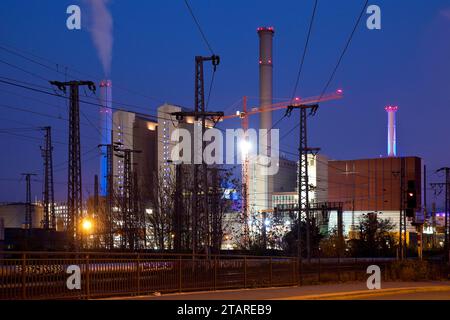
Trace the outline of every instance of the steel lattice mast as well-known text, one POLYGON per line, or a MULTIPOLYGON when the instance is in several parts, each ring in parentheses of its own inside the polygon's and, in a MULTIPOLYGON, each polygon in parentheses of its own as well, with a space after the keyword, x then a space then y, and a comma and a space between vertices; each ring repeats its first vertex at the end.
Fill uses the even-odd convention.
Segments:
POLYGON ((25 176, 26 182, 26 201, 25 222, 25 229, 32 229, 32 221, 31 194, 31 176, 36 176, 36 174, 30 173, 24 173, 21 175, 25 176))
POLYGON ((308 163, 308 154, 318 152, 319 148, 312 148, 308 147, 307 136, 307 124, 308 108, 310 111, 310 115, 315 115, 318 108, 318 104, 312 105, 301 105, 295 106, 293 105, 289 106, 286 112, 289 116, 293 109, 300 109, 299 156, 298 185, 298 211, 297 240, 298 242, 297 247, 299 260, 301 257, 301 224, 302 216, 305 216, 306 228, 306 241, 307 259, 309 260, 311 256, 311 242, 310 238, 311 234, 311 221, 309 211, 309 186, 308 163))
MULTIPOLYGON (((106 194, 104 210, 104 214, 102 214, 103 222, 102 224, 104 228, 104 236, 105 246, 110 249, 113 249, 114 245, 114 220, 113 218, 114 214, 113 209, 114 199, 113 176, 113 161, 114 151, 118 151, 121 149, 116 146, 116 147, 112 144, 100 144, 98 147, 106 154, 102 155, 106 158, 106 168, 105 177, 100 177, 101 179, 105 178, 106 182, 106 194)), ((110 134, 112 137, 112 130, 110 134)))
POLYGON ((66 87, 70 88, 69 124, 69 145, 68 168, 68 195, 67 200, 68 212, 66 221, 67 229, 69 233, 69 237, 73 239, 73 244, 76 249, 78 249, 79 240, 81 240, 81 235, 78 231, 78 225, 83 213, 82 190, 81 159, 80 134, 80 116, 79 93, 79 86, 87 86, 90 90, 95 92, 95 84, 91 81, 72 81, 66 82, 50 81, 51 84, 57 86, 61 91, 66 92, 66 87))
POLYGON ((41 150, 44 162, 44 190, 43 194, 44 214, 44 221, 43 228, 56 230, 56 223, 54 201, 54 191, 53 168, 53 156, 52 158, 53 149, 51 135, 51 128, 52 127, 48 126, 41 129, 45 131, 45 146, 40 148, 41 150))
POLYGON ((121 231, 122 236, 121 239, 121 245, 123 249, 127 248, 134 251, 137 241, 137 236, 136 232, 140 225, 140 219, 137 206, 135 185, 133 181, 132 158, 132 153, 140 153, 140 150, 124 149, 118 149, 116 156, 124 159, 124 179, 121 202, 121 224, 122 222, 121 231))

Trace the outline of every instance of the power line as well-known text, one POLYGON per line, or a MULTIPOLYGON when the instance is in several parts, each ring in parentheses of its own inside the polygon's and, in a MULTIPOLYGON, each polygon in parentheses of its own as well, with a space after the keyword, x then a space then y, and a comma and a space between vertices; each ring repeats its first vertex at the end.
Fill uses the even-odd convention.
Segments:
MULTIPOLYGON (((0 82, 11 86, 15 86, 36 92, 65 99, 68 101, 69 97, 58 93, 54 90, 51 92, 46 91, 47 87, 42 86, 27 82, 11 78, 0 76, 0 82)), ((157 119, 168 120, 157 116, 133 110, 115 107, 111 107, 111 109, 117 111, 121 111, 133 113, 144 117, 157 119)), ((129 104, 124 103, 113 100, 110 101, 117 105, 121 105, 143 110, 147 110, 147 108, 145 107, 129 104)), ((80 100, 80 103, 86 103, 84 104, 100 107, 104 107, 104 105, 100 103, 96 103, 84 100, 80 100)), ((86 94, 85 98, 102 102, 102 100, 97 96, 87 96, 86 94)), ((189 108, 179 105, 174 104, 174 106, 177 106, 181 108, 189 109, 189 108)), ((166 114, 170 116, 167 112, 166 114)))
MULTIPOLYGON (((46 117, 58 120, 68 121, 68 119, 61 116, 57 116, 27 109, 21 107, 9 105, 1 104, 0 102, 0 108, 5 108, 13 110, 35 114, 44 117, 46 117)), ((19 94, 15 92, 8 91, 0 88, 0 91, 6 92, 23 98, 38 102, 47 106, 51 106, 56 108, 61 109, 61 106, 53 105, 55 104, 50 104, 42 100, 19 94)), ((84 122, 79 123, 85 126, 92 126, 99 133, 99 128, 87 117, 85 113, 82 113, 83 117, 85 117, 88 123, 84 122)), ((29 123, 19 122, 19 121, 7 119, 7 120, 27 125, 32 125, 29 123)), ((124 135, 132 135, 131 133, 123 132, 124 135)), ((82 136, 89 139, 94 139, 94 138, 86 136, 82 136)), ((129 127, 124 126, 125 129, 129 127)))
MULTIPOLYGON (((50 92, 43 90, 34 88, 29 86, 11 82, 12 81, 1 80, 0 78, 0 83, 2 83, 13 86, 18 87, 36 92, 69 100, 70 98, 66 96, 56 93, 50 92)), ((112 110, 130 112, 137 114, 139 114, 149 118, 159 118, 156 116, 138 112, 134 111, 127 110, 119 108, 111 107, 112 110)), ((80 100, 80 103, 83 103, 89 105, 100 107, 104 107, 102 104, 90 102, 91 101, 80 100)))
MULTIPOLYGON (((5 79, 3 80, 11 81, 22 84, 22 85, 26 85, 37 88, 44 89, 49 89, 48 87, 36 84, 29 82, 24 81, 11 78, 3 76, 0 76, 0 79, 5 79)), ((46 81, 48 81, 47 78, 46 81)), ((54 91, 56 91, 55 89, 54 91)))
MULTIPOLYGON (((98 80, 102 80, 102 78, 97 76, 92 75, 78 70, 72 67, 52 61, 46 58, 41 57, 26 51, 22 49, 8 45, 9 48, 7 48, 3 45, 4 46, 0 45, 0 49, 5 51, 9 53, 20 57, 28 61, 65 76, 69 75, 69 76, 74 78, 79 79, 76 75, 67 73, 67 69, 69 69, 80 75, 85 76, 98 80), (32 59, 24 55, 25 54, 41 60, 51 64, 53 64, 57 67, 55 68, 40 62, 35 59, 32 59), (65 67, 66 70, 64 72, 59 70, 59 66, 65 67), (14 50, 9 49, 14 48, 14 50)), ((132 94, 141 96, 142 97, 159 102, 159 103, 163 103, 164 101, 158 98, 151 96, 145 95, 137 91, 129 89, 121 85, 115 83, 114 87, 132 94)))
MULTIPOLYGON (((98 151, 98 146, 96 145, 95 147, 86 151, 81 154, 82 157, 94 151, 98 151)), ((68 160, 67 160, 65 161, 64 161, 54 165, 54 168, 60 167, 68 164, 68 160)), ((60 168, 57 170, 61 171, 63 169, 67 169, 67 165, 65 168, 60 168)), ((87 160, 87 159, 83 159, 82 163, 89 160, 87 160)), ((98 157, 98 154, 96 154, 95 157, 98 157)), ((92 156, 91 158, 93 158, 92 156)), ((56 169, 55 171, 57 171, 56 169)))
MULTIPOLYGON (((4 131, 0 131, 0 134, 6 134, 15 136, 24 138, 29 140, 42 141, 42 139, 31 136, 29 136, 13 132, 4 131)), ((68 144, 60 141, 59 141, 53 141, 54 143, 59 144, 65 145, 68 144)))
POLYGON ((211 94, 214 82, 216 70, 216 68, 213 68, 212 73, 212 75, 207 97, 205 111, 209 110, 208 109, 211 94))
POLYGON ((58 109, 58 111, 61 111, 62 107, 61 105, 51 104, 53 103, 48 103, 48 102, 25 95, 20 94, 16 92, 6 90, 2 88, 0 88, 0 91, 22 98, 32 101, 34 101, 43 104, 43 105, 52 107, 56 109, 58 109))
POLYGON ((64 73, 57 70, 56 70, 49 66, 38 61, 34 59, 29 58, 22 54, 10 49, 0 45, 0 49, 5 51, 9 53, 20 57, 28 61, 39 65, 52 71, 63 74, 61 73, 64 73))
MULTIPOLYGON (((19 82, 13 79, 8 80, 4 80, 0 79, 0 83, 3 83, 8 85, 17 87, 44 94, 64 99, 68 101, 70 98, 64 95, 35 88, 28 85, 15 83, 11 81, 19 82)), ((140 112, 132 110, 122 109, 124 108, 111 107, 110 109, 117 111, 129 112, 138 115, 151 119, 157 119, 168 120, 157 116, 158 115, 153 115, 140 112)), ((79 99, 80 103, 85 103, 83 104, 99 107, 105 107, 102 104, 88 101, 79 99)), ((91 96, 87 98, 94 99, 91 96)))
MULTIPOLYGON (((11 81, 16 81, 13 79, 10 81, 0 80, 0 83, 3 83, 14 86, 29 90, 40 93, 65 99, 69 102, 70 98, 64 95, 59 94, 55 92, 50 92, 43 90, 34 88, 27 85, 18 84, 11 81)), ((68 121, 68 119, 66 119, 38 112, 20 108, 8 105, 0 104, 0 108, 7 108, 24 112, 28 112, 36 114, 47 117, 68 121)), ((151 115, 143 113, 130 110, 123 109, 121 108, 111 107, 112 110, 119 111, 128 112, 133 113, 139 116, 154 120, 156 119, 167 120, 167 118, 163 118, 156 115, 151 115)), ((83 100, 79 99, 80 103, 86 103, 84 104, 100 107, 105 107, 101 104, 83 100)), ((83 115, 92 127, 98 131, 99 129, 84 115, 83 115)), ((123 133, 131 136, 133 134, 127 133, 123 133)), ((167 115, 171 116, 168 112, 167 115)), ((116 124, 113 125, 117 126, 116 124)))
POLYGON ((292 95, 291 100, 295 97, 300 78, 302 71, 306 55, 309 42, 313 24, 316 12, 317 5, 319 0, 315 0, 313 9, 311 17, 307 35, 302 56, 301 61, 297 75, 292 95))
MULTIPOLYGON (((87 162, 95 159, 97 161, 99 156, 100 155, 96 154, 92 156, 82 160, 81 164, 86 164, 87 162)), ((68 169, 67 163, 68 164, 69 161, 68 160, 63 163, 67 166, 63 167, 60 167, 56 169, 54 169, 54 172, 58 172, 67 171, 68 169)), ((82 184, 85 185, 85 183, 82 184)), ((85 153, 86 155, 86 152, 85 153)))
POLYGON ((208 48, 212 54, 213 56, 214 54, 214 52, 209 42, 206 37, 206 36, 201 27, 199 22, 195 16, 194 12, 193 11, 188 2, 188 0, 184 0, 184 2, 188 9, 190 14, 194 21, 205 43, 208 48))
MULTIPOLYGON (((10 105, 0 104, 0 108, 4 108, 18 111, 33 114, 58 120, 67 121, 68 121, 68 119, 52 115, 27 109, 26 109, 19 107, 10 105)), ((89 124, 83 122, 79 122, 82 124, 86 126, 92 126, 98 131, 99 129, 92 122, 88 120, 87 116, 84 113, 83 116, 91 123, 89 124)), ((10 119, 6 119, 7 121, 11 121, 22 124, 32 126, 32 124, 19 121, 10 119)), ((132 133, 126 132, 122 132, 123 135, 128 136, 135 136, 142 137, 142 135, 136 135, 132 133)), ((97 141, 98 139, 86 135, 82 135, 83 138, 97 141)), ((125 126, 124 126, 123 128, 130 128, 125 126)), ((176 142, 172 142, 172 144, 176 144, 176 142)), ((162 140, 158 140, 159 142, 164 141, 162 140)), ((116 127, 117 129, 117 124, 114 124, 116 127)), ((39 126, 42 127, 44 126, 39 126)))
MULTIPOLYGON (((362 9, 355 23, 351 33, 340 56, 329 78, 324 87, 318 100, 320 101, 321 99, 324 95, 329 86, 333 80, 336 73, 342 61, 344 56, 348 49, 355 33, 358 26, 367 6, 368 2, 368 0, 366 0, 362 9)), ((287 134, 283 135, 281 139, 285 138, 287 136, 295 130, 301 124, 297 123, 287 134)))
POLYGON ((31 72, 14 64, 10 63, 0 59, 0 63, 2 63, 7 65, 11 67, 21 71, 35 77, 41 79, 39 80, 48 81, 45 78, 33 72, 31 72))
MULTIPOLYGON (((49 79, 27 70, 4 61, 3 62, 0 58, 0 62, 7 64, 24 72, 32 75, 38 78, 47 82, 49 82, 49 79)), ((25 82, 18 80, 5 77, 0 77, 0 78, 24 84, 38 88, 45 89, 49 89, 46 87, 42 86, 25 82)), ((147 110, 147 108, 135 105, 124 103, 119 101, 111 100, 110 101, 117 105, 123 105, 123 106, 135 108, 143 110, 147 110)), ((102 101, 100 98, 96 97, 91 97, 85 94, 85 98, 90 99, 99 100, 101 103, 102 101)))
MULTIPOLYGON (((31 72, 19 67, 0 60, 0 62, 2 62, 12 66, 37 77, 44 80, 45 81, 49 81, 49 80, 41 76, 31 72)), ((103 135, 102 134, 98 127, 94 125, 86 115, 80 110, 80 111, 83 116, 94 129, 101 135, 103 135)), ((48 89, 46 87, 40 86, 39 87, 46 89, 48 89)), ((46 67, 54 71, 53 69, 47 66, 46 67)), ((86 98, 92 98, 86 95, 85 94, 86 98)), ((28 59, 26 60, 29 60, 34 62, 36 61, 28 59)), ((46 66, 37 62, 35 63, 37 63, 41 65, 46 66)), ((26 59, 24 56, 20 55, 22 57, 26 59)), ((65 96, 66 99, 69 99, 67 98, 69 97, 65 96)), ((125 105, 124 103, 120 103, 120 104, 125 105)), ((59 96, 56 92, 54 93, 59 96)), ((62 72, 57 71, 59 70, 56 71, 60 73, 62 72)), ((35 85, 33 85, 37 87, 39 86, 35 85)), ((56 107, 59 108, 59 107, 60 106, 56 107)), ((33 98, 28 98, 31 99, 33 98)), ((135 107, 137 106, 132 106, 135 107)))
POLYGON ((321 97, 323 96, 328 88, 334 77, 346 52, 349 47, 353 37, 359 24, 362 17, 366 9, 368 2, 368 0, 366 0, 363 7, 362 8, 358 17, 351 33, 342 52, 334 69, 323 90, 322 89, 321 97))

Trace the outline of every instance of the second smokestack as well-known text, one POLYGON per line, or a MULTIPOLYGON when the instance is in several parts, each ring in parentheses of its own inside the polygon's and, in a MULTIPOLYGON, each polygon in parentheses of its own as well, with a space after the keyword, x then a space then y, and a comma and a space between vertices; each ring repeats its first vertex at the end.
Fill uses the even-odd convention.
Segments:
MULTIPOLYGON (((111 144, 112 132, 112 84, 111 80, 103 80, 100 82, 101 98, 101 102, 102 106, 100 110, 100 117, 101 125, 100 123, 101 133, 101 145, 107 145, 111 144)), ((102 147, 102 152, 100 166, 100 196, 106 196, 108 188, 107 183, 107 164, 106 147, 102 147)))
POLYGON ((388 156, 391 157, 396 157, 397 155, 397 151, 396 130, 396 112, 398 111, 398 107, 396 106, 386 106, 385 109, 388 115, 388 132, 387 143, 388 141, 387 148, 388 156))

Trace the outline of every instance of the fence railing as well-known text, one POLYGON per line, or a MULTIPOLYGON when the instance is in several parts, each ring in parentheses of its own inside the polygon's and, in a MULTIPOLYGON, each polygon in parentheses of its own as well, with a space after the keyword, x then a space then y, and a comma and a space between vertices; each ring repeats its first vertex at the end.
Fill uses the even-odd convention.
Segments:
POLYGON ((221 256, 199 256, 168 254, 67 253, 39 253, 35 252, 19 253, 0 253, 0 299, 86 299, 98 297, 151 294, 157 292, 177 292, 241 288, 250 288, 294 285, 298 282, 297 259, 290 257, 221 256), (72 288, 77 276, 75 269, 79 271, 80 289, 72 288))
MULTIPOLYGON (((217 290, 224 289, 255 288, 314 284, 328 282, 355 281, 367 281, 367 266, 375 264, 381 268, 383 280, 394 280, 396 275, 391 265, 396 259, 386 258, 329 258, 298 262, 295 257, 267 257, 235 255, 202 255, 142 253, 80 253, 58 252, 0 252, 0 299, 88 299, 93 298, 161 293, 217 290), (79 279, 80 288, 73 288, 79 279)), ((448 276, 448 270, 441 269, 441 264, 435 264, 430 272, 436 275, 443 274, 448 276)))

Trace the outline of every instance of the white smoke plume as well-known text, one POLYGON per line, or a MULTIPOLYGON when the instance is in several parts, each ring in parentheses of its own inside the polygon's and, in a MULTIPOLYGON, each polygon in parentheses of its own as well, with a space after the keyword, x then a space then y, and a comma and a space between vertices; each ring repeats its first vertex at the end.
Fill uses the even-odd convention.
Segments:
POLYGON ((112 16, 108 8, 108 4, 111 0, 86 0, 89 5, 91 10, 90 15, 91 20, 89 29, 96 49, 104 70, 105 76, 109 76, 110 72, 112 59, 113 35, 113 21, 112 16))
POLYGON ((446 9, 441 10, 441 15, 448 19, 450 19, 450 8, 446 8, 446 9))

